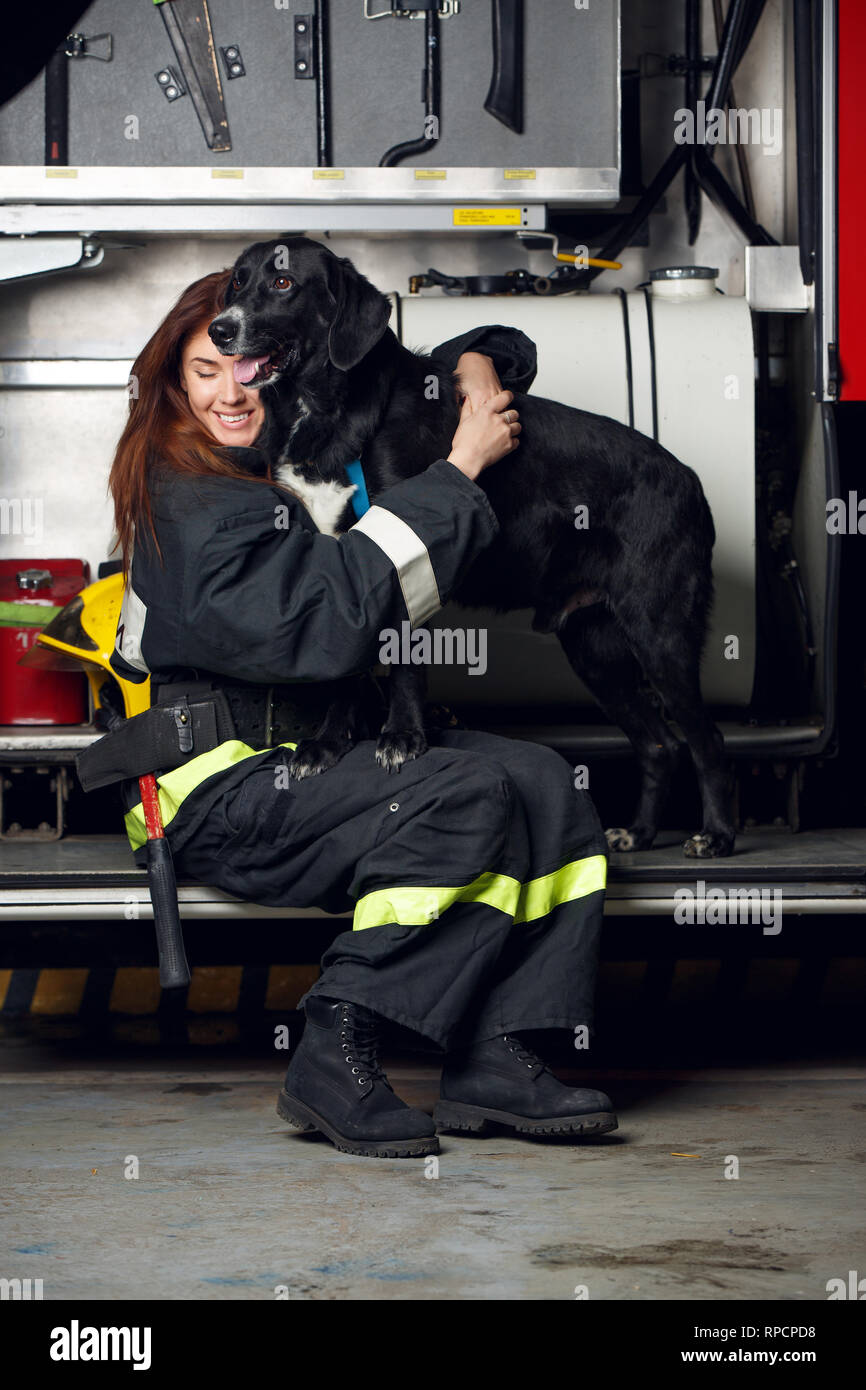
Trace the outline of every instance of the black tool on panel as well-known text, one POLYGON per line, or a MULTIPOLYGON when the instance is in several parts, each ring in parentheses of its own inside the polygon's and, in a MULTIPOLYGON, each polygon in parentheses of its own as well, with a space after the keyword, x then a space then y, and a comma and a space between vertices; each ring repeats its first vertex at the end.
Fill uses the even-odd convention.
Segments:
POLYGON ((391 167, 408 157, 426 152, 438 143, 439 135, 441 76, 439 20, 437 0, 423 0, 416 8, 424 10, 425 32, 425 65, 422 75, 422 98, 425 109, 424 135, 417 139, 405 141, 390 147, 379 161, 380 167, 391 167))
POLYGON ((160 0, 159 9, 174 50, 181 76, 190 94, 209 149, 217 152, 226 152, 232 149, 207 0, 160 0))
POLYGON ((329 64, 328 37, 328 0, 316 0, 314 12, 315 18, 316 46, 317 146, 318 167, 330 166, 330 161, 329 64))
POLYGON ((294 77, 299 80, 316 80, 317 167, 331 167, 330 144, 329 33, 327 0, 316 0, 313 13, 294 16, 294 77))
POLYGON ((441 113, 441 62, 439 20, 459 13, 459 0, 417 0, 412 9, 401 6, 396 0, 391 0, 390 8, 373 13, 369 12, 371 0, 364 0, 364 17, 373 20, 389 17, 400 18, 423 18, 425 22, 425 65, 422 75, 422 99, 425 109, 423 137, 402 142, 389 148, 379 161, 379 167, 390 167, 411 156, 421 154, 434 147, 439 140, 441 113))
POLYGON ((77 32, 68 35, 51 56, 45 68, 44 104, 45 118, 45 166, 68 166, 68 60, 90 58, 105 62, 111 61, 113 54, 113 36, 107 33, 95 35, 88 38, 77 32), (106 41, 107 53, 91 52, 91 45, 106 41))
POLYGON ((490 86, 484 105, 485 110, 515 133, 523 134, 523 0, 492 0, 493 68, 490 86))

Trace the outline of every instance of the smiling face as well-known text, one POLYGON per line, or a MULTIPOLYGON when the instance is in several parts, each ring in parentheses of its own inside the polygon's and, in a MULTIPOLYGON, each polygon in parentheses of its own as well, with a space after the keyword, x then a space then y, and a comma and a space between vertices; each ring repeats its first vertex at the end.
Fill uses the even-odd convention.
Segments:
POLYGON ((263 425, 265 416, 259 392, 236 380, 234 366, 240 359, 235 356, 223 356, 215 348, 205 326, 189 336, 183 346, 180 384, 186 393, 193 414, 220 444, 249 446, 253 444, 263 425))

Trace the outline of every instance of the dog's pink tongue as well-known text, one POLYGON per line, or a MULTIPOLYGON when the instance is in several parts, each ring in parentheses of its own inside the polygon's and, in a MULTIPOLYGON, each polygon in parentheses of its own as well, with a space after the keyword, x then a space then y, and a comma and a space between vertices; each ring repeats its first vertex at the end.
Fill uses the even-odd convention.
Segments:
POLYGON ((243 384, 249 383, 254 377, 260 364, 267 362, 270 354, 259 357, 242 357, 233 364, 233 373, 236 381, 243 384))

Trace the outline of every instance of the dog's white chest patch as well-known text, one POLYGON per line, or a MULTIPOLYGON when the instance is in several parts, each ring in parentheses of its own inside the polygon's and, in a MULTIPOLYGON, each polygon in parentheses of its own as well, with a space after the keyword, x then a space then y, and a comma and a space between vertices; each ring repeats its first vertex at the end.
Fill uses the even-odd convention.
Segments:
POLYGON ((292 464, 284 462, 279 464, 274 471, 277 480, 284 483, 299 499, 309 512, 320 532, 334 536, 339 535, 338 524, 351 498, 357 489, 355 484, 341 484, 334 481, 323 481, 311 482, 292 464))

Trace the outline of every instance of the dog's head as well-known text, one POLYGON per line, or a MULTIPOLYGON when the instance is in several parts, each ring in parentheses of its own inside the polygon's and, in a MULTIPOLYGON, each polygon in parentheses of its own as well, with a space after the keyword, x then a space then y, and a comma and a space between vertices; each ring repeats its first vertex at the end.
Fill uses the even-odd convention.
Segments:
POLYGON ((347 371, 363 359, 385 332, 390 314, 390 302, 350 262, 304 236, 290 236, 277 241, 257 243, 246 249, 235 263, 223 311, 209 326, 208 333, 221 354, 241 357, 234 365, 235 379, 254 389, 275 385, 282 378, 320 369, 328 359, 339 370, 347 371))

